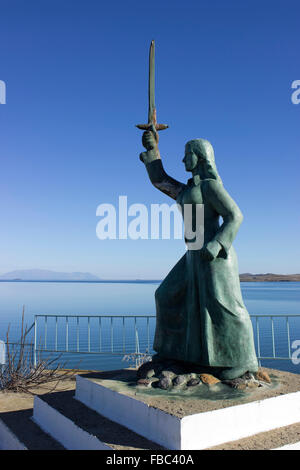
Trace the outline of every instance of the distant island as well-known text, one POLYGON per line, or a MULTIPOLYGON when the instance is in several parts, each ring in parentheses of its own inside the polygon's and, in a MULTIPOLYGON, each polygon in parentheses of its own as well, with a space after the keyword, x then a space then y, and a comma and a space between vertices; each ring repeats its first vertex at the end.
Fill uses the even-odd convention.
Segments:
POLYGON ((244 274, 240 274, 240 281, 243 282, 279 282, 286 281, 295 282, 295 281, 299 282, 300 280, 300 274, 276 274, 268 273, 264 274, 260 274, 242 273, 244 274))
MULTIPOLYGON (((102 279, 97 276, 87 272, 73 272, 69 273, 38 269, 30 269, 28 270, 16 270, 0 275, 0 281, 20 282, 24 281, 49 282, 81 282, 118 283, 116 282, 125 283, 149 283, 154 282, 158 283, 162 280, 138 279, 124 279, 120 280, 116 279, 102 279)), ((274 274, 270 273, 262 274, 244 273, 240 275, 240 282, 276 282, 289 281, 291 282, 300 281, 300 274, 274 274)))
POLYGON ((90 273, 74 272, 69 273, 38 269, 31 269, 27 270, 17 270, 13 271, 0 275, 0 280, 21 281, 101 281, 100 278, 90 273))

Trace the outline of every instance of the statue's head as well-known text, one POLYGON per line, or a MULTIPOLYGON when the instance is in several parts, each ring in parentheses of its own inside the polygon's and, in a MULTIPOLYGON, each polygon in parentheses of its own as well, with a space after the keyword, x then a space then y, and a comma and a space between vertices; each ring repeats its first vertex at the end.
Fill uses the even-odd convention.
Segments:
POLYGON ((215 179, 219 178, 216 167, 215 163, 214 152, 213 148, 209 141, 202 139, 193 139, 195 140, 188 141, 185 146, 185 155, 183 161, 185 165, 186 171, 199 172, 202 178, 211 178, 215 179))

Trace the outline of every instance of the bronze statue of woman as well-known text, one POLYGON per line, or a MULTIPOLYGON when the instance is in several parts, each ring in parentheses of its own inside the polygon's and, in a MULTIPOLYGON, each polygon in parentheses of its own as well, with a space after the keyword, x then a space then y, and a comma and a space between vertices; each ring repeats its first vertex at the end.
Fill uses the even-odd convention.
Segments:
POLYGON ((232 244, 243 218, 242 213, 224 188, 215 164, 213 147, 207 140, 197 139, 186 142, 184 160, 185 170, 192 173, 192 178, 185 184, 177 181, 165 173, 158 148, 158 134, 154 126, 150 130, 143 132, 142 142, 147 151, 140 154, 140 158, 145 164, 150 180, 154 186, 172 198, 182 207, 186 204, 204 204, 204 246, 200 249, 188 249, 157 289, 155 294, 157 318, 153 349, 163 358, 181 361, 210 368, 211 372, 222 380, 238 378, 247 372, 257 372, 258 366, 254 345, 252 324, 241 294, 237 258, 232 244), (219 222, 220 215, 223 220, 221 226, 219 222))

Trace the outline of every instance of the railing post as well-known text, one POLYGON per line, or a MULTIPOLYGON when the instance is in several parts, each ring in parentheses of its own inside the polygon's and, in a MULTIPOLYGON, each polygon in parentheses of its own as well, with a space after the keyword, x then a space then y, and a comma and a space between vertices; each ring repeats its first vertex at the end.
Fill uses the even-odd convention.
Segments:
POLYGON ((88 316, 88 352, 90 352, 90 316, 88 316))
POLYGON ((34 321, 34 344, 33 361, 34 367, 38 366, 37 365, 37 318, 35 314, 34 321))
POLYGON ((287 335, 288 343, 288 353, 290 359, 291 357, 291 351, 290 336, 289 319, 288 315, 286 318, 287 335))
POLYGON ((261 367, 260 352, 260 337, 259 320, 257 315, 256 317, 256 324, 257 340, 257 345, 258 359, 258 363, 259 367, 261 367))

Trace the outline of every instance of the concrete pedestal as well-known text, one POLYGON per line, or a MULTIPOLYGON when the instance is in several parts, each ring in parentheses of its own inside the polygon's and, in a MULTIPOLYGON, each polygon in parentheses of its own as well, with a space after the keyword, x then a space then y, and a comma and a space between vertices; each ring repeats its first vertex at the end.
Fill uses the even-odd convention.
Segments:
POLYGON ((111 420, 120 424, 154 442, 168 449, 183 450, 192 450, 203 449, 250 436, 259 433, 300 422, 300 391, 284 394, 252 401, 245 403, 183 416, 179 417, 155 406, 155 397, 151 405, 143 400, 143 393, 135 395, 129 392, 125 393, 113 389, 112 382, 94 378, 88 378, 78 375, 77 380, 75 398, 90 408, 111 420))

